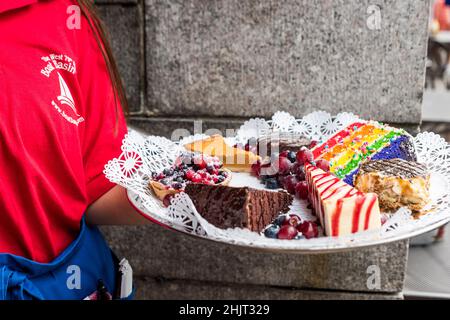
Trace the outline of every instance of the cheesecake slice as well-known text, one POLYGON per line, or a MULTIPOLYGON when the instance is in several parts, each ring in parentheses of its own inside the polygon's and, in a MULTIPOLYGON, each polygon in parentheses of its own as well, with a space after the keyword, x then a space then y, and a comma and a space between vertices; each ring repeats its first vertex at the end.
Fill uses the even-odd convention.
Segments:
POLYGON ((246 228, 256 232, 260 232, 278 216, 289 211, 293 200, 292 196, 284 191, 273 192, 273 191, 258 190, 247 187, 240 188, 225 186, 220 186, 196 184, 191 184, 186 186, 185 191, 189 196, 193 202, 199 214, 210 223, 221 229, 236 228, 246 228))
POLYGON ((223 163, 224 167, 234 172, 251 172, 251 166, 259 160, 261 160, 259 156, 251 152, 233 147, 227 144, 222 136, 218 135, 213 135, 211 137, 184 145, 187 150, 194 152, 198 152, 203 154, 217 157, 223 163))
POLYGON ((352 187, 335 176, 309 164, 305 164, 306 180, 308 184, 310 201, 321 224, 327 236, 334 236, 332 237, 347 235, 363 231, 379 229, 381 226, 381 218, 377 195, 373 193, 363 193, 352 187))

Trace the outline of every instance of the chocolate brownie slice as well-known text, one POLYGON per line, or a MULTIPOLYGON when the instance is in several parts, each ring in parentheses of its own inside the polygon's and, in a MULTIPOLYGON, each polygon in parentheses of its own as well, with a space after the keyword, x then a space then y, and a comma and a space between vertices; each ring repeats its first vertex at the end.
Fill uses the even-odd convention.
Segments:
POLYGON ((287 213, 293 200, 292 196, 286 192, 282 191, 275 192, 262 190, 258 190, 247 187, 239 188, 224 186, 220 186, 197 184, 191 184, 186 186, 185 191, 191 198, 198 212, 210 223, 221 229, 234 228, 246 228, 256 232, 260 232, 276 217, 282 213, 287 213))

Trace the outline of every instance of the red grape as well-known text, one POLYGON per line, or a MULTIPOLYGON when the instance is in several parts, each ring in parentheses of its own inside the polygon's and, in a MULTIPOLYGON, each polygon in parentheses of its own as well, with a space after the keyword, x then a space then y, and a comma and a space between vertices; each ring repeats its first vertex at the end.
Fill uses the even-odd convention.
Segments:
POLYGON ((286 226, 282 226, 278 233, 278 239, 285 240, 291 240, 295 238, 298 234, 298 231, 294 226, 290 225, 284 225, 286 226))
POLYGON ((283 185, 284 189, 288 191, 291 194, 295 194, 295 186, 296 186, 298 182, 297 178, 293 175, 289 175, 284 179, 284 183, 283 185))
POLYGON ((301 232, 306 239, 318 238, 318 228, 316 224, 312 222, 308 221, 304 221, 306 222, 301 223, 297 228, 299 232, 301 232))
POLYGON ((286 157, 281 157, 280 155, 280 157, 277 164, 278 164, 278 168, 279 174, 284 175, 289 174, 292 164, 286 157))
POLYGON ((295 187, 295 193, 298 198, 303 200, 307 200, 308 198, 308 184, 305 182, 307 181, 303 181, 298 183, 297 184, 295 187))
POLYGON ((312 152, 308 149, 303 147, 300 151, 297 152, 296 158, 298 163, 301 164, 309 163, 313 162, 314 158, 312 152))

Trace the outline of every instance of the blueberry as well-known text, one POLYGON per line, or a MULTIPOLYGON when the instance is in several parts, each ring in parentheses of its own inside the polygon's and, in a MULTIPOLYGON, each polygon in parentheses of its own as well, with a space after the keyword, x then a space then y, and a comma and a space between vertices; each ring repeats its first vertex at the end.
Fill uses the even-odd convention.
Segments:
POLYGON ((280 229, 280 227, 276 225, 270 225, 266 230, 265 228, 264 234, 267 238, 276 239, 277 239, 278 233, 280 229))
POLYGON ((175 181, 179 183, 185 182, 184 181, 184 180, 182 176, 180 176, 176 178, 175 181))
POLYGON ((296 153, 292 151, 290 151, 287 156, 288 160, 292 163, 295 163, 296 161, 296 153))
POLYGON ((172 176, 174 173, 173 169, 164 169, 163 172, 164 175, 167 176, 172 176))
POLYGON ((212 173, 215 169, 214 165, 209 164, 208 166, 207 164, 206 170, 209 172, 207 173, 212 173))
POLYGON ((218 176, 218 183, 221 183, 225 181, 225 177, 223 176, 218 176))
POLYGON ((178 182, 174 183, 173 182, 172 187, 173 189, 178 190, 182 189, 183 187, 182 183, 178 182))
POLYGON ((281 215, 279 216, 274 220, 273 224, 279 226, 281 226, 284 222, 286 220, 286 216, 285 215, 281 215))
POLYGON ((266 183, 266 188, 273 190, 278 189, 279 189, 279 185, 277 179, 275 178, 270 178, 266 180, 265 185, 266 183))
POLYGON ((167 179, 163 179, 159 181, 160 183, 164 185, 168 185, 169 184, 169 180, 166 178, 167 179))

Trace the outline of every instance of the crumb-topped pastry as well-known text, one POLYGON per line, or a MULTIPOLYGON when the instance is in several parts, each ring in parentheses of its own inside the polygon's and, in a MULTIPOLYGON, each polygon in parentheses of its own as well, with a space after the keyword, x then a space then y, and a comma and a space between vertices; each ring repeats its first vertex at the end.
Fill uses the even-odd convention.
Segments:
POLYGON ((377 195, 374 193, 363 193, 352 187, 333 175, 318 168, 310 164, 305 164, 306 178, 309 188, 309 199, 322 226, 327 236, 339 236, 352 234, 362 231, 378 229, 381 227, 381 219, 377 195))
POLYGON ((412 138, 404 129, 398 129, 372 121, 362 121, 352 124, 345 129, 339 132, 323 144, 317 146, 312 150, 315 159, 326 159, 330 164, 331 173, 353 186, 353 177, 358 172, 359 166, 364 160, 378 160, 399 158, 409 161, 416 161, 417 158, 412 138))
POLYGON ((232 173, 227 169, 223 168, 223 165, 218 158, 187 152, 180 156, 172 167, 164 169, 163 171, 158 173, 154 172, 149 183, 149 187, 159 199, 167 206, 171 200, 166 197, 172 196, 184 190, 187 185, 193 183, 227 185, 231 180, 232 173))
POLYGON ((389 160, 369 161, 362 164, 358 173, 355 177, 355 187, 362 192, 373 192, 377 194, 379 199, 381 209, 388 212, 395 211, 404 206, 409 208, 415 212, 422 210, 429 201, 430 194, 429 190, 430 184, 430 174, 425 165, 417 162, 407 161, 400 159, 393 159, 389 160))
POLYGON ((288 212, 293 200, 291 195, 283 191, 275 192, 262 190, 258 190, 247 187, 240 188, 224 186, 219 186, 195 184, 186 185, 185 191, 192 200, 198 212, 210 223, 221 229, 234 228, 246 228, 256 232, 260 232, 280 214, 288 212))

